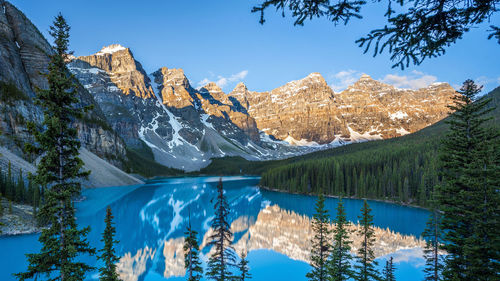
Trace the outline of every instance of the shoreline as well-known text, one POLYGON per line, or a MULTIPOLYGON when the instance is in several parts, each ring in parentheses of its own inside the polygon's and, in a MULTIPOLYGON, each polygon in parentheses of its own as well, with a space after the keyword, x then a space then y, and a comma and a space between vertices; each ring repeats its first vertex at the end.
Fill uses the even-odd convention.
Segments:
MULTIPOLYGON (((352 197, 344 196, 343 199, 365 200, 370 201, 374 201, 391 204, 407 207, 420 209, 430 211, 428 208, 417 205, 401 203, 401 202, 392 201, 383 199, 364 198, 352 197)), ((256 186, 264 190, 276 192, 280 193, 284 193, 297 195, 316 196, 317 196, 317 194, 309 193, 305 193, 291 192, 259 185, 256 186)), ((340 198, 341 196, 326 194, 323 195, 327 198, 340 198)))
POLYGON ((3 207, 3 216, 0 217, 0 222, 4 225, 0 225, 0 238, 5 237, 23 235, 33 234, 41 232, 41 228, 37 224, 36 220, 33 214, 33 207, 29 205, 21 204, 12 202, 12 212, 9 211, 9 201, 2 197, 0 199, 0 203, 3 207))

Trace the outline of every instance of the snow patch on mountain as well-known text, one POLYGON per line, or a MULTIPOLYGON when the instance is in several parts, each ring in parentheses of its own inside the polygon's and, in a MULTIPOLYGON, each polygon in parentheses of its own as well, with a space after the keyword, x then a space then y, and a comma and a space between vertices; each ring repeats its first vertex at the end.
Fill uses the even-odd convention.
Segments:
POLYGON ((126 48, 118 44, 111 44, 113 45, 106 46, 101 49, 96 55, 112 54, 119 51, 126 50, 126 48))

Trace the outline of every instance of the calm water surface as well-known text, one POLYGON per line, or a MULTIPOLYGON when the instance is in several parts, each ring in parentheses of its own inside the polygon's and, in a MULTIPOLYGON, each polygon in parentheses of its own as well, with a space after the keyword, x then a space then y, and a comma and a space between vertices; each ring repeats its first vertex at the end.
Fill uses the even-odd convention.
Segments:
MULTIPOLYGON (((88 199, 78 204, 78 221, 80 226, 91 225, 92 231, 88 239, 94 247, 101 248, 101 234, 104 228, 105 209, 108 204, 112 208, 116 223, 118 244, 117 252, 121 258, 118 267, 125 281, 154 280, 184 280, 182 250, 184 233, 190 213, 193 228, 199 232, 199 239, 205 261, 211 249, 205 246, 214 212, 213 205, 218 177, 195 177, 190 178, 175 178, 152 181, 143 186, 119 187, 86 190, 82 193, 88 199)), ((308 253, 305 230, 314 211, 315 197, 280 193, 261 190, 256 187, 259 181, 258 177, 224 177, 225 194, 231 207, 230 220, 235 233, 234 246, 237 252, 248 251, 253 280, 259 281, 270 280, 304 280, 309 267, 305 260, 308 253)), ((426 210, 370 201, 375 225, 388 231, 389 241, 405 235, 421 236, 428 214, 426 210)), ((14 280, 11 274, 26 269, 25 253, 39 251, 38 234, 0 238, 0 281, 14 280)), ((403 247, 381 256, 377 259, 381 267, 389 255, 395 257, 398 280, 422 280, 423 261, 419 248, 403 247)), ((349 221, 357 222, 363 201, 344 199, 349 221)), ((326 203, 331 215, 335 215, 337 199, 329 198, 326 203)), ((85 257, 87 261, 99 267, 98 262, 92 257, 85 257)), ((98 275, 94 272, 88 276, 89 280, 97 279, 98 275)))

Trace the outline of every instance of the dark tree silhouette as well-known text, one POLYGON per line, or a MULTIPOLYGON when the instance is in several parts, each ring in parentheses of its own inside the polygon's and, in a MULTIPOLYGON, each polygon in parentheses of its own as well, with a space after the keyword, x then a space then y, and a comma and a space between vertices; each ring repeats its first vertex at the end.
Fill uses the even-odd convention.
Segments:
MULTIPOLYGON (((490 19, 492 15, 498 11, 499 0, 474 0, 470 1, 462 0, 431 0, 427 1, 415 0, 402 0, 392 1, 388 0, 386 11, 384 15, 387 19, 386 26, 375 29, 356 41, 366 54, 372 48, 374 57, 386 50, 391 54, 391 60, 396 63, 392 67, 399 67, 403 69, 411 64, 419 65, 426 59, 443 55, 448 47, 453 44, 472 28, 490 19)), ((336 25, 341 24, 347 25, 352 18, 357 19, 362 18, 361 8, 367 4, 367 0, 265 0, 251 10, 260 13, 260 24, 265 22, 264 13, 268 8, 273 7, 281 11, 285 17, 285 11, 289 10, 295 19, 294 25, 303 25, 306 20, 310 20, 314 18, 325 17, 336 25)), ((495 38, 500 45, 500 28, 492 25, 488 39, 495 38)))
POLYGON ((330 280, 341 281, 346 281, 355 275, 351 268, 352 255, 350 254, 352 241, 349 238, 350 232, 349 228, 350 222, 347 220, 345 210, 342 199, 340 197, 337 208, 337 214, 334 220, 335 226, 333 230, 333 244, 329 264, 330 280))
POLYGON ((119 261, 119 257, 116 256, 115 251, 114 245, 120 242, 114 239, 116 231, 115 227, 113 225, 113 218, 112 212, 110 207, 108 206, 106 210, 105 223, 105 228, 103 233, 101 241, 104 242, 104 247, 99 251, 102 253, 98 258, 104 262, 104 266, 99 269, 100 275, 99 281, 120 281, 117 272, 115 263, 119 261))
POLYGON ((380 278, 379 274, 375 268, 378 264, 375 258, 373 250, 373 246, 375 242, 374 232, 373 225, 373 215, 371 215, 371 209, 365 199, 363 206, 361 210, 362 214, 359 216, 360 222, 359 221, 360 227, 358 231, 358 235, 361 236, 362 240, 361 246, 358 250, 358 254, 357 258, 358 262, 355 266, 356 271, 354 279, 358 281, 378 281, 380 278))
POLYGON ((394 276, 395 268, 393 261, 393 257, 391 256, 389 260, 386 261, 386 264, 383 270, 383 274, 382 280, 385 281, 396 281, 395 274, 394 276))
POLYGON ((55 42, 55 53, 50 55, 49 72, 45 75, 48 82, 49 88, 45 90, 38 90, 35 102, 44 110, 44 116, 43 127, 38 130, 32 122, 28 126, 36 141, 36 145, 27 146, 30 152, 35 152, 42 156, 37 166, 37 172, 34 178, 37 184, 49 187, 44 193, 45 199, 39 215, 45 219, 49 227, 43 229, 39 239, 42 245, 40 253, 27 255, 29 264, 27 271, 15 275, 21 280, 35 278, 42 274, 46 276, 48 280, 75 281, 84 279, 85 273, 93 268, 78 258, 86 254, 95 254, 95 250, 89 244, 85 237, 91 228, 78 229, 76 221, 73 199, 80 194, 81 190, 80 180, 88 175, 88 172, 82 172, 83 162, 78 156, 80 145, 76 130, 71 124, 74 119, 82 116, 83 108, 77 108, 75 104, 78 103, 73 77, 68 74, 65 61, 68 53, 69 35, 70 28, 63 16, 59 13, 49 31, 55 42))
POLYGON ((247 258, 247 253, 244 251, 242 251, 240 261, 237 266, 239 270, 240 274, 239 276, 235 276, 235 280, 238 281, 244 281, 252 278, 251 274, 249 272, 250 269, 248 265, 249 263, 248 259, 247 258))
POLYGON ((215 251, 210 257, 207 265, 206 278, 217 281, 228 281, 234 278, 229 268, 235 266, 235 257, 234 250, 231 245, 233 237, 228 220, 229 210, 229 205, 224 195, 222 180, 221 178, 217 187, 217 196, 215 206, 215 216, 212 221, 211 226, 214 232, 210 237, 210 246, 214 247, 215 251))
POLYGON ((192 229, 190 215, 189 220, 187 228, 185 232, 185 240, 183 248, 184 254, 185 268, 187 272, 187 281, 196 281, 200 280, 203 276, 203 269, 201 266, 201 262, 199 258, 199 246, 197 237, 198 233, 192 229))
POLYGON ((466 80, 454 99, 455 104, 449 107, 455 112, 447 122, 450 126, 449 133, 443 141, 441 160, 443 173, 443 184, 438 187, 438 205, 441 212, 441 227, 443 235, 443 249, 447 252, 443 274, 443 280, 498 280, 500 276, 500 214, 498 207, 500 203, 500 194, 497 189, 500 184, 500 148, 498 131, 489 127, 485 123, 491 118, 486 115, 494 109, 489 105, 491 98, 477 96, 482 89, 471 80, 466 80))
POLYGON ((433 209, 431 213, 428 221, 426 225, 426 228, 422 234, 422 236, 426 241, 426 245, 424 250, 424 257, 426 261, 426 265, 424 269, 425 281, 441 281, 441 273, 443 266, 442 262, 442 258, 439 253, 439 247, 442 242, 440 224, 440 215, 437 209, 433 209))
POLYGON ((328 212, 325 208, 325 197, 321 192, 317 200, 315 208, 315 213, 312 220, 311 225, 314 235, 311 241, 312 246, 311 249, 310 264, 312 268, 310 272, 305 275, 311 281, 326 281, 328 278, 328 257, 330 254, 331 244, 330 240, 331 240, 330 218, 328 212))

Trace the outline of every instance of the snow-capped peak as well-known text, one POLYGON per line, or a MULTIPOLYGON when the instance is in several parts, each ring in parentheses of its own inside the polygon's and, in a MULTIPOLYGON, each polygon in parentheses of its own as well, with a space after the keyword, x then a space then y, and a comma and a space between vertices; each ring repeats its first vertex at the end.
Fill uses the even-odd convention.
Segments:
POLYGON ((105 46, 97 53, 97 55, 110 54, 117 52, 117 51, 126 50, 126 48, 119 44, 111 44, 113 45, 105 46))

